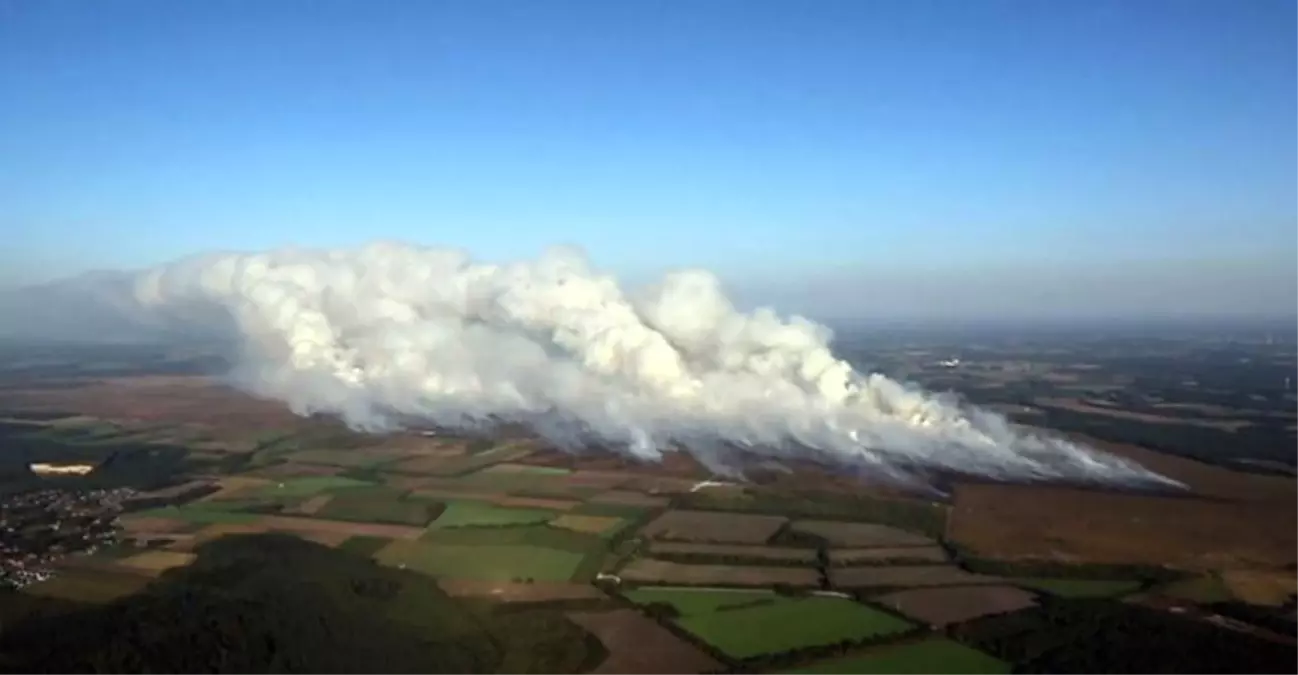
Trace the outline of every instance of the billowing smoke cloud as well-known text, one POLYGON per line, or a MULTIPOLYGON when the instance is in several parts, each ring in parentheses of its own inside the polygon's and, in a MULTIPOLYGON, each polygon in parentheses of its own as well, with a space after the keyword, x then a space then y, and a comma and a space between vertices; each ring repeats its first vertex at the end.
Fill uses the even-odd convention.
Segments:
POLYGON ((1164 481, 1132 463, 1058 439, 1022 431, 1001 417, 878 375, 858 373, 829 351, 830 331, 799 317, 783 319, 767 309, 746 315, 735 310, 709 272, 686 271, 670 274, 653 287, 627 293, 610 277, 593 270, 579 252, 551 249, 535 261, 500 265, 474 263, 460 251, 379 243, 355 250, 296 250, 200 256, 139 274, 133 290, 140 307, 175 324, 238 329, 243 349, 237 380, 258 394, 285 400, 299 413, 329 412, 360 429, 387 429, 414 421, 458 428, 503 422, 526 423, 553 441, 569 447, 594 444, 652 460, 668 448, 689 451, 713 468, 741 466, 745 459, 802 458, 900 477, 931 468, 1015 479, 1059 478, 1121 483, 1164 481))

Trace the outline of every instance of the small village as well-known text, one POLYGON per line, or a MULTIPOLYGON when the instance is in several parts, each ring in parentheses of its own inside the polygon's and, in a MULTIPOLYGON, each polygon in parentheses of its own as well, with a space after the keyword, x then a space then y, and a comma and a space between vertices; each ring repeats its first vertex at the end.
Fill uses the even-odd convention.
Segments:
POLYGON ((54 563, 70 554, 89 554, 118 542, 117 518, 125 502, 134 497, 137 491, 127 488, 80 490, 51 488, 9 496, 0 501, 0 587, 18 589, 54 576, 54 563))

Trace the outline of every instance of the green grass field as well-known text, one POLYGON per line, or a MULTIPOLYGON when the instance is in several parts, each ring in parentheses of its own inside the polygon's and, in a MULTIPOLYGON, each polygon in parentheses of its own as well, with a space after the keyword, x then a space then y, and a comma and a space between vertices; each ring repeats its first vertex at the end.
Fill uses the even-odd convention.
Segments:
POLYGON ((756 601, 781 599, 771 591, 761 590, 720 589, 677 587, 644 587, 625 591, 621 594, 632 602, 642 606, 654 603, 665 603, 671 605, 682 617, 706 614, 733 607, 748 605, 756 601))
POLYGON ((919 642, 882 648, 865 654, 821 662, 782 672, 815 674, 888 673, 925 673, 942 674, 977 673, 982 674, 1011 673, 1010 665, 998 659, 950 640, 942 639, 931 639, 919 642))
POLYGON ((509 545, 453 545, 424 541, 397 540, 375 553, 375 560, 390 566, 404 566, 408 569, 439 577, 508 581, 514 579, 529 578, 540 581, 566 581, 572 578, 585 558, 581 553, 540 547, 509 545))
POLYGON ((254 522, 260 517, 255 514, 238 512, 210 506, 221 502, 202 502, 180 506, 168 506, 135 513, 138 516, 176 519, 192 523, 249 523, 254 522))
POLYGON ((1138 589, 1141 585, 1140 581, 1128 580, 1101 580, 1054 578, 1019 578, 1011 580, 1014 583, 1029 588, 1046 592, 1059 597, 1073 598, 1092 597, 1114 597, 1127 594, 1138 589))
POLYGON ((676 620, 678 625, 733 658, 740 659, 851 640, 861 640, 904 632, 912 628, 912 624, 894 616, 845 599, 826 597, 789 598, 778 596, 773 603, 683 616, 676 620))
POLYGON ((421 526, 426 525, 437 512, 438 505, 429 501, 405 499, 403 491, 383 486, 339 488, 326 505, 314 515, 319 518, 360 522, 388 523, 421 526))
POLYGON ((599 536, 543 525, 522 525, 487 528, 462 527, 426 530, 420 540, 443 546, 515 546, 559 550, 577 555, 582 561, 573 575, 572 580, 584 582, 591 580, 599 570, 604 556, 608 550, 609 542, 599 536))
POLYGON ((555 511, 539 509, 500 507, 487 502, 466 501, 450 501, 443 512, 430 527, 434 529, 447 529, 452 528, 517 525, 543 523, 558 515, 555 511))

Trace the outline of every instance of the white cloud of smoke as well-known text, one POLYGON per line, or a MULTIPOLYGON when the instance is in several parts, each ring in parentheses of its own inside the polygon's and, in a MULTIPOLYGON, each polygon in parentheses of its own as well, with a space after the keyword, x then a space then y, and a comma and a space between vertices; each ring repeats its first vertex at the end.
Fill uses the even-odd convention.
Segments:
POLYGON ((378 243, 354 250, 299 250, 199 256, 139 274, 133 292, 142 309, 173 324, 238 330, 243 350, 236 380, 258 394, 284 400, 300 413, 329 412, 362 429, 384 429, 412 422, 457 427, 520 421, 569 448, 590 443, 651 460, 670 447, 689 451, 713 468, 741 465, 743 460, 797 457, 902 478, 917 470, 949 470, 1010 479, 1062 478, 1112 483, 1157 483, 1163 479, 1122 459, 1012 426, 1001 416, 873 374, 859 374, 829 350, 829 330, 798 317, 782 319, 767 309, 744 315, 734 309, 711 274, 699 271, 674 272, 652 287, 627 293, 610 277, 593 270, 579 252, 555 248, 531 263, 476 264, 460 251, 378 243))

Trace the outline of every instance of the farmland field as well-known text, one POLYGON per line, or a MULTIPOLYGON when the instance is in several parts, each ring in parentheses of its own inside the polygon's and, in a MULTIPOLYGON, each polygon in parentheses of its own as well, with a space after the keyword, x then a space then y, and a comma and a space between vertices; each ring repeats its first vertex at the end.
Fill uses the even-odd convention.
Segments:
POLYGON ((653 673, 674 674, 713 672, 722 665, 695 646, 684 641, 652 620, 633 610, 618 609, 606 612, 574 612, 569 614, 570 619, 599 639, 609 653, 608 657, 591 672, 596 673, 653 673))
POLYGON ((455 501, 446 504, 445 511, 429 526, 434 529, 442 529, 464 527, 484 527, 533 524, 546 522, 558 515, 555 511, 536 509, 500 507, 489 503, 470 501, 455 501))
POLYGON ((650 552, 655 555, 671 555, 708 556, 801 563, 810 565, 816 563, 816 553, 815 549, 754 545, 722 544, 711 544, 655 541, 650 546, 650 552))
POLYGON ((512 579, 529 578, 545 581, 566 581, 573 577, 584 558, 582 554, 564 550, 526 546, 496 545, 458 545, 421 541, 395 541, 375 553, 375 560, 391 566, 401 566, 430 575, 441 577, 508 581, 512 579))
POLYGON ((265 485, 254 493, 259 496, 270 497, 310 497, 322 492, 334 490, 341 488, 349 488, 370 486, 374 483, 338 476, 307 476, 309 477, 291 478, 265 485))
POLYGON ((1102 580, 1051 578, 1017 578, 1010 580, 1015 584, 1049 593, 1061 597, 1109 597, 1123 595, 1137 590, 1141 585, 1140 581, 1126 580, 1102 580))
POLYGON ((923 562, 940 563, 947 562, 948 556, 942 548, 937 546, 920 547, 859 548, 835 549, 829 551, 828 556, 831 564, 843 566, 905 561, 906 562, 923 562))
POLYGON ((929 625, 939 627, 989 615, 1006 613, 1030 607, 1036 604, 1036 599, 1031 593, 1012 586, 968 586, 970 587, 909 589, 870 598, 874 602, 929 625))
POLYGON ((160 573, 168 569, 185 566, 191 563, 196 557, 193 553, 158 550, 151 550, 120 560, 119 564, 132 568, 155 573, 160 573))
POLYGON ((649 559, 637 559, 619 571, 619 575, 625 580, 646 583, 714 585, 765 586, 781 583, 805 587, 813 587, 819 585, 819 576, 815 569, 783 566, 767 566, 688 564, 649 559))
POLYGON ((260 517, 256 515, 202 507, 205 503, 197 503, 183 506, 168 506, 140 512, 132 515, 139 517, 157 518, 179 520, 191 523, 249 523, 254 522, 260 517))
POLYGON ((648 605, 654 603, 665 603, 671 605, 682 616, 704 614, 738 606, 742 606, 762 601, 773 601, 778 598, 773 591, 752 589, 678 587, 644 587, 622 591, 622 596, 639 605, 648 605))
POLYGON ((551 526, 586 533, 601 535, 607 535, 615 532, 624 521, 615 517, 568 514, 564 514, 550 521, 551 526))
POLYGON ((405 499, 402 492, 381 486, 341 489, 334 492, 333 497, 315 514, 325 518, 360 522, 387 523, 422 526, 427 524, 436 515, 438 504, 416 499, 405 499))
POLYGON ((649 538, 704 542, 750 544, 764 543, 772 537, 787 520, 780 516, 682 510, 673 510, 662 514, 641 531, 649 538))
POLYGON ((889 673, 983 673, 990 674, 1010 672, 1010 666, 998 659, 950 640, 937 638, 908 644, 884 647, 860 655, 824 661, 783 672, 814 674, 889 673))
POLYGON ((24 593, 41 597, 54 598, 87 603, 106 603, 135 593, 153 580, 151 576, 125 571, 98 569, 70 569, 61 571, 53 578, 27 586, 23 589, 24 593))
POLYGON ((902 619, 845 599, 820 597, 787 598, 779 597, 774 603, 683 616, 676 620, 678 625, 731 657, 740 659, 851 640, 870 639, 907 631, 913 626, 902 619))
POLYGON ((961 585, 985 583, 1004 583, 1003 579, 971 573, 957 567, 948 565, 925 565, 923 566, 901 566, 833 568, 829 571, 830 579, 835 586, 846 587, 895 587, 961 585))
POLYGON ((878 524, 812 520, 798 520, 791 523, 791 529, 797 532, 812 535, 823 539, 833 546, 860 547, 880 547, 933 546, 936 542, 932 539, 896 528, 878 524))

